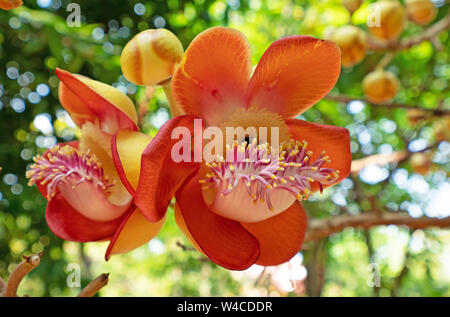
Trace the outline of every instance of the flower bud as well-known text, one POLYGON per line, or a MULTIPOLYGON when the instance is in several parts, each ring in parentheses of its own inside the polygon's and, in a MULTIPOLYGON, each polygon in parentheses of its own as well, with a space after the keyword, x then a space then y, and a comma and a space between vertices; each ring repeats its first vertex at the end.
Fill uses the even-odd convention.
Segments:
POLYGON ((342 0, 342 5, 352 14, 361 6, 362 2, 362 0, 342 0))
POLYGON ((381 104, 393 99, 398 91, 400 84, 398 78, 391 72, 386 71, 382 70, 375 70, 364 77, 363 82, 363 89, 366 96, 369 101, 376 104, 381 104))
POLYGON ((182 58, 183 54, 183 48, 181 43, 177 37, 171 32, 165 29, 151 29, 139 33, 128 42, 124 48, 121 55, 121 65, 124 76, 130 81, 138 85, 142 85, 149 86, 157 84, 171 77, 182 58))
POLYGON ((396 1, 387 1, 384 0, 373 3, 375 9, 373 10, 374 20, 368 27, 370 33, 374 36, 380 39, 385 40, 392 40, 397 38, 402 32, 404 28, 406 17, 405 11, 400 2, 396 1))
POLYGON ((8 10, 13 9, 19 7, 24 4, 23 3, 22 0, 0 0, 0 9, 8 10))
POLYGON ((352 66, 358 63, 365 57, 368 44, 367 39, 365 32, 357 27, 348 25, 349 26, 344 26, 335 31, 331 36, 331 40, 333 40, 339 47, 341 51, 341 55, 342 65, 346 67, 352 66))
POLYGON ((441 118, 435 122, 434 123, 432 127, 433 129, 434 135, 436 140, 440 142, 442 141, 449 140, 450 138, 450 117, 446 116, 446 117, 441 118))
POLYGON ((411 167, 414 172, 422 175, 426 175, 429 171, 432 165, 432 162, 431 157, 429 153, 420 152, 418 153, 414 153, 411 157, 409 162, 411 167))
POLYGON ((405 3, 408 16, 410 20, 420 25, 424 25, 429 23, 436 17, 437 13, 437 9, 430 0, 406 0, 405 3))

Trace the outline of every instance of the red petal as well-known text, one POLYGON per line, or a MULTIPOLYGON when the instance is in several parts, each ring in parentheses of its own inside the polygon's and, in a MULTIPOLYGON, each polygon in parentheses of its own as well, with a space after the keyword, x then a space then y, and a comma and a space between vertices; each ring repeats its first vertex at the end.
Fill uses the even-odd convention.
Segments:
POLYGON ((260 247, 260 254, 256 263, 260 265, 267 266, 279 265, 290 260, 301 249, 306 231, 307 223, 306 215, 301 204, 296 202, 289 208, 280 214, 261 222, 253 223, 241 223, 243 227, 258 239, 260 247))
MULTIPOLYGON (((95 122, 99 121, 101 123, 103 130, 112 134, 121 129, 138 130, 135 120, 131 118, 136 116, 134 107, 126 96, 116 97, 121 93, 112 87, 108 86, 109 90, 102 93, 109 95, 104 97, 79 79, 74 75, 66 71, 56 68, 56 74, 62 83, 59 90, 59 98, 61 103, 66 109, 77 124, 80 125, 87 121, 95 122), (107 97, 117 101, 115 105, 106 99, 107 97), (125 98, 128 102, 124 103, 125 98)), ((96 83, 94 85, 104 87, 108 85, 89 80, 96 83)))
POLYGON ((202 32, 192 41, 185 54, 183 61, 174 76, 172 83, 174 96, 178 104, 186 114, 191 114, 204 118, 209 125, 217 125, 238 108, 245 106, 245 94, 250 76, 252 67, 250 59, 251 55, 248 41, 242 33, 233 29, 221 27, 215 27, 202 32))
POLYGON ((141 170, 139 182, 135 198, 135 203, 149 221, 154 222, 158 222, 165 214, 169 203, 178 188, 186 178, 197 170, 199 165, 191 160, 191 162, 174 162, 171 157, 172 146, 180 140, 171 138, 172 130, 178 127, 187 127, 193 137, 194 122, 195 116, 177 116, 169 121, 162 126, 157 134, 143 152, 141 162, 141 170))
POLYGON ((324 149, 332 162, 330 163, 326 163, 322 166, 340 170, 339 179, 335 184, 348 176, 350 172, 351 162, 350 138, 349 131, 345 128, 334 126, 318 124, 296 119, 287 119, 286 121, 290 134, 293 139, 301 141, 305 139, 308 143, 307 149, 313 152, 312 161, 319 156, 324 149))
POLYGON ((124 216, 111 221, 94 221, 87 218, 82 215, 74 209, 67 203, 62 194, 59 193, 48 202, 46 210, 46 221, 52 232, 59 237, 65 240, 81 242, 97 241, 111 237, 120 225, 124 216))
POLYGON ((257 239, 253 236, 238 222, 221 217, 212 212, 206 205, 203 199, 197 175, 186 182, 176 193, 177 204, 178 204, 185 223, 191 235, 203 252, 206 255, 215 263, 231 270, 244 270, 254 264, 258 257, 259 253, 259 247, 257 239))
POLYGON ((338 47, 334 42, 322 40, 306 36, 292 36, 275 41, 263 55, 250 81, 248 89, 248 106, 254 106, 267 109, 280 114, 286 118, 294 117, 304 112, 327 94, 334 86, 340 74, 340 52, 338 47))

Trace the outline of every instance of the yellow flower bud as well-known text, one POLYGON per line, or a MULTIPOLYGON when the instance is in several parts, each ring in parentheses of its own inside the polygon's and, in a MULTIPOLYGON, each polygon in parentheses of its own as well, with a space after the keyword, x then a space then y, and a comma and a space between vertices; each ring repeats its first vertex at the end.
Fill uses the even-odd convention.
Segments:
POLYGON ((22 0, 0 0, 0 9, 8 10, 16 8, 22 5, 24 5, 23 4, 22 0))
POLYGON ((402 32, 404 28, 406 17, 405 11, 400 2, 396 1, 389 1, 383 0, 374 3, 374 11, 373 9, 374 21, 368 27, 370 33, 374 36, 380 39, 387 40, 392 40, 397 38, 402 32))
POLYGON ((332 35, 331 38, 339 47, 341 51, 341 55, 342 65, 346 67, 352 66, 358 63, 365 57, 368 44, 367 41, 367 37, 364 31, 357 27, 348 25, 349 26, 344 26, 335 31, 332 35))
POLYGON ((429 23, 436 17, 437 13, 437 9, 430 0, 407 0, 405 1, 407 13, 410 20, 420 25, 424 25, 429 23))
POLYGON ((394 98, 398 91, 400 84, 398 78, 391 72, 386 71, 382 70, 376 70, 368 74, 363 80, 363 89, 366 96, 369 101, 376 104, 381 104, 386 102, 394 98))
POLYGON ((362 2, 362 0, 342 0, 342 3, 345 8, 352 14, 355 11, 361 6, 362 2))
POLYGON ((434 123, 432 127, 433 129, 434 135, 436 140, 440 142, 445 140, 449 140, 450 138, 450 117, 446 116, 446 117, 441 118, 435 122, 434 123))
POLYGON ((182 58, 183 54, 183 48, 181 43, 177 37, 170 31, 165 29, 151 29, 139 33, 130 40, 123 49, 121 57, 121 65, 123 74, 127 79, 135 84, 149 86, 157 84, 171 77, 182 58))
POLYGON ((422 175, 426 175, 429 171, 432 165, 432 162, 431 157, 429 153, 419 152, 420 153, 415 153, 411 156, 410 161, 410 165, 412 169, 414 172, 422 175))

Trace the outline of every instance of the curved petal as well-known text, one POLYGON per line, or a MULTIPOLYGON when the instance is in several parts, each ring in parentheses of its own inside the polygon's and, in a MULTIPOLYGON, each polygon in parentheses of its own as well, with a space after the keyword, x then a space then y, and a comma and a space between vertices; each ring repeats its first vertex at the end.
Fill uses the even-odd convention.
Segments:
POLYGON ((250 81, 247 94, 247 107, 254 106, 278 113, 286 118, 294 117, 304 112, 327 94, 334 86, 339 76, 341 63, 339 47, 333 42, 305 36, 292 36, 275 41, 266 51, 260 61, 250 81))
POLYGON ((176 101, 186 114, 191 114, 204 118, 209 125, 218 125, 225 118, 239 107, 244 107, 246 91, 251 72, 250 50, 248 42, 242 33, 233 29, 221 27, 215 27, 202 32, 191 42, 179 67, 175 73, 172 82, 173 93, 176 101))
POLYGON ((288 261, 301 249, 306 232, 307 222, 305 211, 300 203, 294 203, 292 206, 278 215, 261 222, 253 223, 240 223, 245 229, 258 239, 260 247, 260 254, 255 264, 266 266, 278 265, 288 261))
MULTIPOLYGON (((333 185, 337 183, 348 176, 350 172, 351 162, 350 137, 349 132, 346 128, 334 126, 318 124, 296 119, 288 119, 286 121, 290 134, 293 139, 301 141, 305 139, 308 143, 307 151, 308 150, 313 152, 312 161, 316 158, 325 150, 331 161, 330 163, 325 163, 323 167, 327 167, 339 170, 339 178, 333 185)), ((316 186, 315 190, 319 189, 316 186)))
POLYGON ((112 238, 105 254, 105 259, 108 260, 111 255, 125 253, 133 250, 148 242, 158 234, 165 223, 166 217, 162 218, 159 222, 153 223, 148 221, 143 215, 139 209, 135 209, 128 214, 123 220, 119 227, 112 238))
POLYGON ((185 129, 189 134, 189 139, 187 143, 190 145, 192 141, 190 138, 193 134, 195 117, 186 115, 173 118, 167 122, 162 126, 157 134, 146 148, 142 155, 140 175, 139 181, 135 197, 135 203, 149 221, 154 222, 158 222, 165 214, 169 203, 178 188, 188 176, 195 172, 199 168, 199 164, 193 161, 191 153, 188 153, 189 157, 189 162, 175 162, 172 158, 172 149, 175 144, 181 142, 177 139, 172 139, 172 133, 176 128, 185 129))
POLYGON ((94 123, 98 121, 104 131, 112 134, 121 129, 137 130, 137 115, 132 101, 120 91, 113 87, 80 75, 75 75, 60 69, 56 69, 56 74, 61 81, 59 88, 59 99, 62 105, 69 113, 76 124, 80 126, 87 121, 94 123))
POLYGON ((176 193, 176 199, 186 226, 193 238, 204 253, 215 263, 231 270, 243 270, 254 264, 259 255, 259 247, 257 239, 246 230, 238 222, 221 217, 209 210, 204 201, 201 192, 201 188, 198 182, 198 177, 196 176, 188 180, 176 193))
POLYGON ((135 196, 135 191, 138 185, 140 175, 141 161, 142 153, 150 142, 152 138, 144 133, 132 131, 118 131, 113 137, 111 141, 111 148, 114 164, 121 180, 125 187, 131 195, 135 196))
POLYGON ((111 221, 97 221, 91 220, 82 215, 69 205, 61 193, 59 193, 48 202, 46 210, 46 220, 49 227, 54 234, 65 240, 80 242, 96 241, 108 238, 113 235, 121 223, 124 216, 111 221))

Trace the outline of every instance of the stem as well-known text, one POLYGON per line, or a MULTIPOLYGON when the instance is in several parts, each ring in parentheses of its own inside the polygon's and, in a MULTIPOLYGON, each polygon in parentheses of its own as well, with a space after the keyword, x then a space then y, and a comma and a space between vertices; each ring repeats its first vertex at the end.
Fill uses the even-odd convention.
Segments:
POLYGON ((100 274, 97 278, 92 281, 82 290, 78 296, 79 297, 92 297, 102 288, 107 285, 107 284, 109 280, 109 273, 102 273, 104 274, 100 274))
POLYGON ((30 271, 39 266, 41 257, 42 256, 42 252, 31 256, 23 256, 23 260, 15 269, 12 273, 6 285, 5 291, 2 296, 5 297, 17 297, 17 290, 20 283, 23 279, 30 271))
POLYGON ((381 108, 394 108, 411 109, 420 110, 426 112, 431 113, 436 116, 446 116, 450 115, 450 110, 443 109, 439 109, 421 108, 423 107, 408 104, 394 103, 395 102, 383 104, 373 104, 363 97, 356 97, 350 96, 343 94, 329 94, 323 98, 334 101, 348 103, 355 100, 361 101, 374 107, 381 108))
POLYGON ((383 70, 391 61, 394 57, 395 56, 395 52, 389 52, 385 54, 378 63, 375 68, 377 70, 383 70))
POLYGON ((346 215, 338 216, 328 219, 313 219, 309 222, 309 226, 304 242, 317 241, 325 238, 335 233, 340 232, 349 227, 367 229, 374 226, 389 225, 407 226, 411 229, 422 229, 430 227, 445 228, 450 228, 450 217, 441 218, 429 217, 422 217, 414 218, 405 213, 384 212, 381 214, 373 211, 371 212, 367 212, 356 215, 346 215))
POLYGON ((171 78, 167 80, 161 83, 160 83, 163 88, 164 91, 167 98, 170 109, 173 117, 179 116, 183 114, 183 113, 176 103, 176 102, 173 96, 171 84, 171 78))

